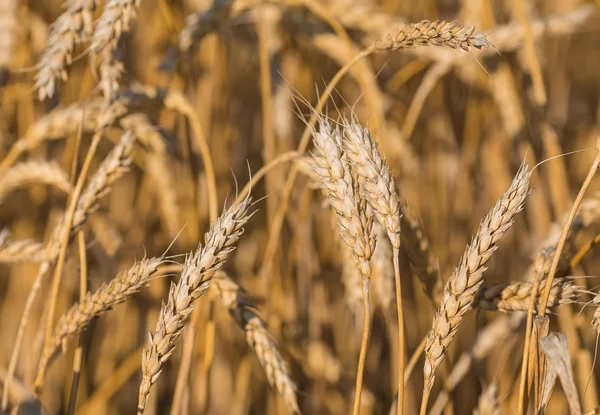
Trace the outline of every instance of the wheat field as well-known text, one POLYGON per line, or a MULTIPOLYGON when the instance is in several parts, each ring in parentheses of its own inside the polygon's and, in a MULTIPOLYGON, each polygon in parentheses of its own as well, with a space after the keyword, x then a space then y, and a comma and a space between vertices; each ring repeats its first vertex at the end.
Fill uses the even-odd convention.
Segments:
POLYGON ((0 0, 0 414, 212 414, 391 414, 401 415, 600 414, 598 343, 600 333, 600 262, 595 247, 600 238, 600 103, 600 1, 568 0, 123 0, 0 0))

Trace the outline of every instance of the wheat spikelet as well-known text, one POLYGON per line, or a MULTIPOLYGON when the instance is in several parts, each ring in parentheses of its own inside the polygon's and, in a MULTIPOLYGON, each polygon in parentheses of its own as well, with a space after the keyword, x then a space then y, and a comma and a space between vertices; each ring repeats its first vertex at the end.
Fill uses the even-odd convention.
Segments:
POLYGON ((76 229, 84 223, 87 216, 97 209, 99 200, 109 191, 112 184, 122 176, 127 171, 132 160, 132 154, 135 142, 135 138, 130 131, 124 133, 119 142, 107 157, 102 163, 82 193, 77 205, 73 221, 72 229, 76 229))
MULTIPOLYGON (((529 301, 533 287, 533 283, 529 282, 511 282, 509 283, 481 287, 475 297, 474 306, 493 311, 510 312, 519 311, 526 312, 528 309, 529 301)), ((575 303, 583 289, 583 287, 575 285, 570 279, 564 278, 555 278, 552 283, 551 293, 547 307, 547 313, 551 312, 551 308, 561 305, 575 303)), ((548 280, 544 279, 540 283, 536 298, 534 313, 538 312, 540 296, 548 280)))
POLYGON ((493 382, 488 385, 482 393, 479 400, 477 408, 474 410, 473 415, 500 415, 500 407, 498 399, 498 386, 497 382, 493 382))
POLYGON ((0 177, 0 203, 5 199, 7 195, 16 190, 23 187, 27 187, 34 184, 42 184, 51 185, 56 187, 67 193, 71 191, 71 185, 67 176, 63 169, 54 161, 35 160, 20 163, 15 165, 7 171, 4 175, 0 177))
POLYGON ((288 366, 278 349, 277 344, 268 330, 265 323, 256 313, 255 306, 249 297, 245 294, 244 290, 233 281, 223 272, 218 272, 213 280, 212 286, 218 293, 221 301, 245 333, 248 344, 252 347, 265 371, 269 383, 276 389, 292 412, 299 413, 296 394, 296 386, 292 379, 288 366))
POLYGON ((358 123, 344 120, 344 143, 350 160, 357 173, 365 197, 374 209, 379 222, 386 227, 392 246, 397 250, 402 242, 418 277, 425 286, 425 292, 432 298, 436 298, 436 293, 441 292, 441 282, 439 275, 437 262, 431 252, 429 242, 416 215, 399 199, 395 181, 387 164, 380 152, 378 144, 373 141, 369 130, 361 127, 358 123), (400 232, 401 227, 404 231, 400 232))
POLYGON ((600 334, 600 294, 598 294, 593 298, 592 303, 597 306, 592 319, 592 326, 593 330, 596 334, 600 334))
POLYGON ((321 184, 327 191, 327 199, 337 215, 340 234, 345 243, 353 250, 353 260, 365 279, 370 277, 370 266, 369 262, 374 249, 375 241, 371 234, 372 226, 372 217, 367 216, 366 207, 361 208, 361 201, 358 191, 351 174, 350 166, 342 149, 342 136, 339 130, 333 128, 325 116, 319 116, 319 131, 313 131, 313 140, 315 147, 312 162, 312 167, 320 178, 321 184))
POLYGON ((144 351, 142 357, 142 379, 139 390, 138 405, 138 413, 143 413, 148 395, 152 386, 159 378, 162 368, 173 352, 175 346, 175 342, 184 328, 188 318, 194 307, 193 302, 204 294, 210 286, 213 275, 225 262, 229 254, 235 249, 234 245, 239 239, 243 232, 243 227, 250 217, 249 210, 251 203, 250 196, 241 203, 236 205, 223 212, 205 236, 205 244, 199 246, 195 253, 188 255, 179 282, 171 285, 166 305, 163 303, 155 331, 150 334, 147 347, 144 351))
POLYGON ((527 165, 523 164, 517 173, 510 187, 482 221, 477 232, 470 245, 468 245, 458 267, 446 283, 440 307, 435 313, 431 331, 429 332, 425 349, 424 382, 425 391, 431 391, 435 378, 435 371, 443 359, 447 349, 454 338, 465 313, 470 309, 476 293, 482 282, 483 273, 486 269, 486 264, 493 253, 497 248, 497 244, 513 223, 514 216, 523 209, 526 198, 529 193, 529 186, 530 172, 527 165))
POLYGON ((53 25, 51 32, 40 60, 40 69, 35 77, 36 81, 35 85, 40 100, 53 97, 59 81, 66 81, 68 77, 67 69, 71 65, 76 45, 86 40, 92 33, 92 15, 98 4, 95 0, 67 0, 64 4, 66 11, 61 14, 53 25))
POLYGON ((131 296, 140 291, 149 281, 151 276, 155 273, 164 258, 147 258, 135 263, 130 269, 121 273, 107 284, 102 284, 100 288, 93 293, 88 292, 82 301, 73 305, 58 321, 54 329, 51 340, 47 348, 43 351, 42 362, 47 366, 51 360, 61 349, 65 350, 67 340, 77 334, 85 330, 93 319, 103 314, 116 305, 125 301, 131 296))

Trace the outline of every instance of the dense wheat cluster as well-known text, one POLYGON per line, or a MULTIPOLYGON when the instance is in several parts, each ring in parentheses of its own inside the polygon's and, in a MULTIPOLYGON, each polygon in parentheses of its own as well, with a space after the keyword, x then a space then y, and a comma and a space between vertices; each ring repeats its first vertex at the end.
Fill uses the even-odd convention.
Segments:
POLYGON ((586 0, 264 0, 0 0, 0 397, 0 414, 230 414, 551 415, 600 413, 600 367, 595 364, 600 333, 600 267, 596 248, 600 237, 600 111, 600 1, 586 0))

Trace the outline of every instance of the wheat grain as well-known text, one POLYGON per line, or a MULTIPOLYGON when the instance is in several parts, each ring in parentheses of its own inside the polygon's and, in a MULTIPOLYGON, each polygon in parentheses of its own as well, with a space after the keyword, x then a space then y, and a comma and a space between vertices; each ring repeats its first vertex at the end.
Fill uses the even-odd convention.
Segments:
MULTIPOLYGON (((443 359, 447 349, 454 338, 465 313, 470 309, 476 293, 483 281, 482 277, 488 261, 493 253, 497 248, 497 244, 513 223, 515 215, 522 210, 529 191, 530 172, 527 165, 523 163, 512 182, 510 187, 495 205, 481 223, 477 233, 471 242, 467 247, 458 267, 446 283, 440 307, 435 313, 431 330, 428 335, 425 351, 426 358, 424 368, 424 389, 427 394, 432 388, 435 378, 435 371, 443 359)), ((420 410, 425 411, 426 398, 420 410)))
POLYGON ((213 275, 225 262, 229 254, 234 250, 234 246, 243 233, 243 227, 250 217, 249 210, 252 201, 249 196, 242 203, 235 205, 223 212, 205 236, 205 244, 199 246, 195 253, 188 255, 179 282, 171 285, 167 303, 162 306, 155 332, 150 334, 147 346, 144 350, 142 357, 142 379, 139 390, 138 405, 138 413, 143 413, 148 395, 152 386, 158 379, 164 365, 174 351, 175 343, 184 328, 188 318, 194 307, 193 302, 204 294, 210 286, 213 275))
POLYGON ((296 386, 291 377, 290 371, 265 323, 256 313, 254 304, 241 287, 234 282, 223 272, 218 272, 212 282, 212 286, 218 293, 221 301, 245 333, 247 342, 254 350, 266 374, 268 381, 279 393, 292 413, 299 413, 296 392, 296 386))

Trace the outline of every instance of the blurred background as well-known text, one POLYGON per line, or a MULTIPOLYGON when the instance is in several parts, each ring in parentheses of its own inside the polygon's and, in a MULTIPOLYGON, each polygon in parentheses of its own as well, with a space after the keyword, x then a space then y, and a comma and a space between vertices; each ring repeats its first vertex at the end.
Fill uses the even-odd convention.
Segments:
MULTIPOLYGON (((376 53, 359 62, 338 84, 326 106, 330 116, 353 113, 377 138, 397 181, 403 199, 420 220, 442 279, 448 278, 483 216, 507 188, 523 159, 531 165, 575 150, 588 150, 548 161, 535 170, 532 180, 533 194, 490 262, 484 285, 527 280, 531 259, 569 209, 595 155, 600 113, 600 15, 597 2, 573 0, 423 0, 416 3, 396 0, 318 0, 242 1, 142 0, 130 31, 122 36, 117 49, 124 66, 121 88, 149 87, 181 94, 191 103, 207 139, 215 171, 219 209, 233 201, 239 191, 262 166, 297 147, 312 107, 338 70, 364 48, 408 22, 443 19, 475 26, 495 47, 468 51, 430 46, 376 53)), ((260 202, 225 270, 251 297, 290 366, 303 414, 343 414, 350 413, 362 327, 360 300, 352 297, 347 256, 343 256, 334 218, 300 159, 291 157, 254 183, 252 193, 260 202), (292 164, 300 168, 279 233, 274 220, 292 164)), ((210 225, 206 169, 190 119, 162 104, 134 110, 165 146, 160 155, 138 148, 130 172, 116 182, 86 226, 89 289, 93 291, 144 255, 158 256, 175 240, 168 254, 181 263, 181 254, 195 249, 210 225)), ((82 149, 89 143, 99 106, 98 67, 89 56, 89 42, 78 44, 66 83, 61 81, 53 98, 39 101, 34 78, 52 23, 63 11, 59 0, 0 0, 0 158, 5 158, 19 140, 38 140, 14 161, 52 160, 69 173, 84 107, 82 149)), ((239 328, 213 294, 197 301, 198 321, 191 373, 181 413, 242 414, 288 413, 239 328)), ((176 273, 165 272, 137 295, 93 323, 85 333, 85 355, 76 413, 131 413, 136 409, 142 349, 176 273)), ((430 398, 444 414, 471 414, 486 386, 498 381, 499 413, 514 413, 524 336, 504 313, 476 310, 467 314, 430 398), (474 347, 483 330, 496 322, 503 330, 488 348, 474 347), (456 385, 443 381, 463 355, 470 359, 456 385)), ((393 271, 390 263, 375 270, 372 299, 375 309, 363 389, 362 414, 388 414, 396 391, 397 327, 393 291, 393 271)), ((64 190, 34 182, 4 193, 0 207, 0 225, 10 231, 10 239, 45 242, 68 202, 64 190)), ((591 297, 582 296, 577 303, 559 308, 552 328, 566 333, 583 411, 592 411, 598 404, 598 370, 593 368, 596 337, 590 323, 595 307, 581 308, 591 297)), ((7 369, 20 316, 40 264, 3 258, 0 273, 0 376, 7 369)), ((408 358, 431 327, 433 309, 403 250, 401 260, 408 358)), ((15 385, 27 399, 40 350, 46 302, 42 293, 26 330, 15 385)), ((41 400, 48 413, 65 413, 71 384, 74 341, 51 368, 41 400)), ((165 414, 171 409, 182 348, 181 340, 151 395, 146 414, 165 414)), ((56 312, 59 316, 79 298, 78 254, 75 246, 68 253, 56 312)), ((591 184, 586 213, 569 248, 575 253, 598 234, 596 182, 591 184)), ((577 278, 578 284, 597 291, 597 261, 592 251, 570 274, 594 278, 577 278)), ((422 358, 407 384, 406 413, 416 413, 422 390, 422 358)), ((92 165, 92 173, 119 138, 123 124, 109 127, 92 165)), ((548 409, 551 414, 566 414, 568 406, 561 389, 556 388, 548 409)), ((99 18, 105 3, 99 3, 93 20, 99 18)), ((47 280, 41 293, 51 290, 47 280)))

